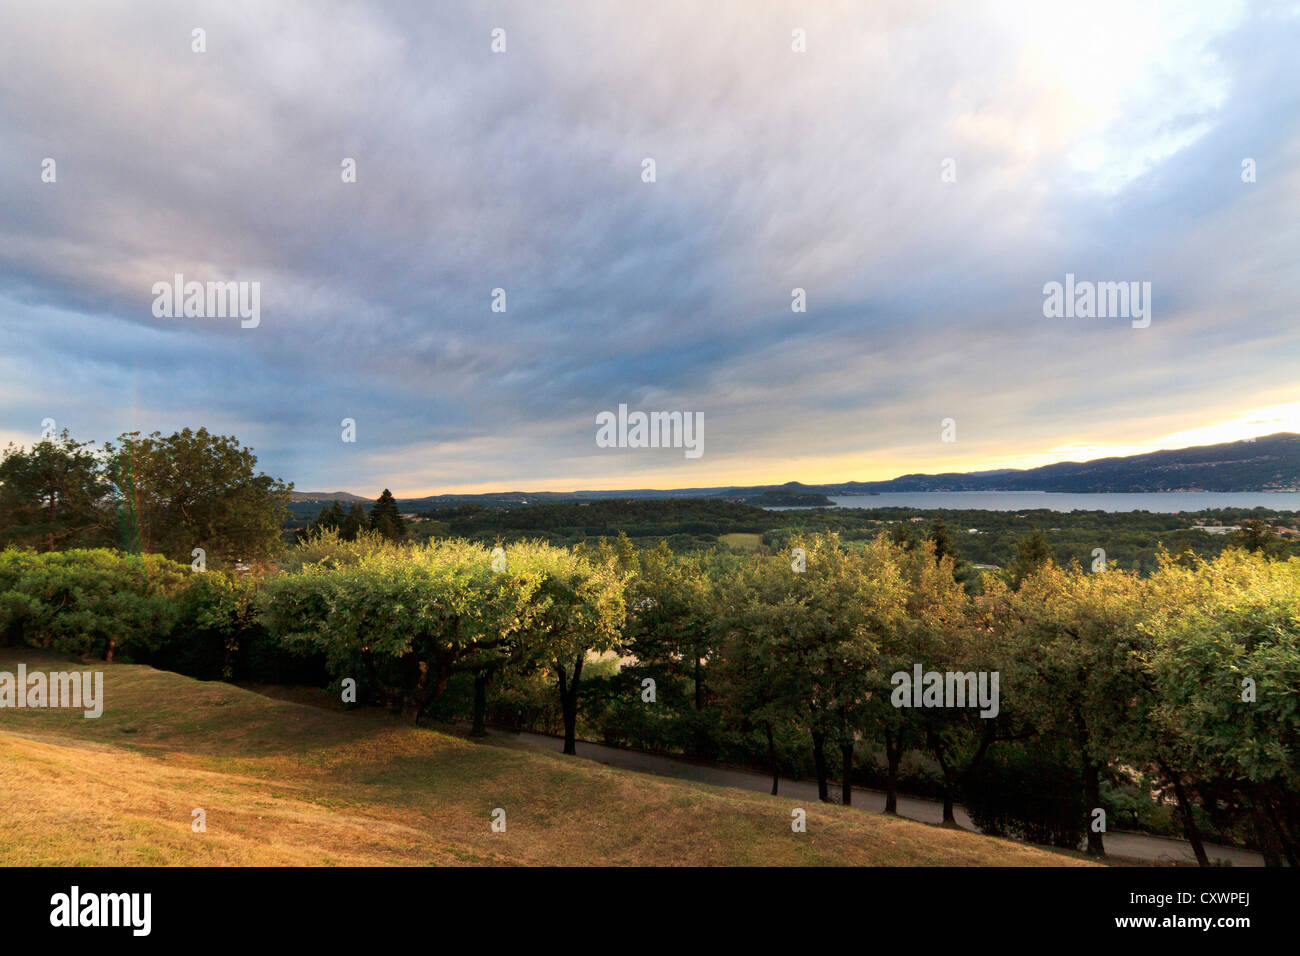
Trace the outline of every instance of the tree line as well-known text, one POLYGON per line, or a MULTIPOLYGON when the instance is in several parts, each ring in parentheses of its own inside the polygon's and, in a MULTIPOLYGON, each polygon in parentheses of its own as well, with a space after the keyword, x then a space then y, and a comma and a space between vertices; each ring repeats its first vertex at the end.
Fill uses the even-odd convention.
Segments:
POLYGON ((97 449, 92 443, 74 440, 66 430, 29 448, 10 444, 0 456, 0 544, 50 551, 82 547, 117 547, 130 552, 158 554, 189 563, 196 548, 202 549, 205 561, 218 568, 235 564, 264 565, 281 550, 280 531, 292 486, 257 471, 255 454, 235 438, 187 428, 172 434, 129 432, 97 449))
MULTIPOLYGON (((266 566, 283 551, 282 532, 293 487, 258 471, 256 455, 235 438, 187 428, 172 434, 128 432, 100 447, 73 439, 67 430, 27 447, 10 444, 0 455, 0 544, 51 551, 90 547, 118 547, 127 552, 161 554, 188 564, 200 548, 204 564, 219 568, 266 566)), ((328 530, 350 541, 366 530, 392 541, 401 541, 408 532, 392 493, 386 488, 369 510, 358 501, 345 513, 338 500, 322 507, 316 519, 294 537, 298 542, 328 530)))

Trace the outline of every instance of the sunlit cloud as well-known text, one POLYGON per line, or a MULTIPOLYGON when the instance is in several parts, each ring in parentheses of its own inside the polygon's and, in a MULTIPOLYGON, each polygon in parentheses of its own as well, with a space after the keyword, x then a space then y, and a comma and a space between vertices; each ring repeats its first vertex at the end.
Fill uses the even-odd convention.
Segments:
POLYGON ((32 438, 47 415, 85 439, 203 424, 253 444, 264 467, 304 488, 366 493, 688 486, 887 479, 903 473, 1017 467, 1298 430, 1294 302, 1300 301, 1300 89, 1291 80, 1300 27, 1293 3, 1060 4, 1005 0, 976 3, 662 3, 647 11, 596 3, 504 3, 431 9, 423 3, 122 2, 0 8, 0 405, 0 434, 32 438), (149 287, 175 274, 261 282, 263 319, 257 330, 152 316, 149 287), (596 447, 594 416, 619 404, 702 412, 708 427, 703 458, 596 447), (1069 272, 1091 279, 1152 282, 1153 323, 1043 318, 1042 286, 1069 272), (208 53, 190 52, 189 30, 207 26, 208 53), (493 55, 488 31, 504 24, 510 49, 493 55), (42 158, 58 158, 58 183, 40 181, 42 158), (342 418, 358 421, 357 444, 339 442, 342 418), (959 440, 941 443, 938 423, 954 416, 959 440), (357 159, 357 182, 340 181, 343 158, 357 159), (807 30, 807 53, 791 51, 792 28, 807 30), (508 291, 508 312, 488 307, 496 287, 508 291), (793 288, 806 290, 807 312, 791 312, 793 288), (655 183, 640 179, 645 157, 658 163, 655 183), (1260 175, 1242 182, 1247 157, 1260 175))

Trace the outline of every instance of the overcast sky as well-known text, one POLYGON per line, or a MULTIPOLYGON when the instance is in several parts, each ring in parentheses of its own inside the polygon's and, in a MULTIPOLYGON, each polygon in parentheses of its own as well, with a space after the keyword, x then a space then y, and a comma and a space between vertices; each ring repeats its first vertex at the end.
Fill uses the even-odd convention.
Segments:
POLYGON ((988 469, 1300 430, 1300 3, 894 3, 572 3, 108 2, 80 3, 0 3, 0 442, 33 443, 47 417, 82 440, 200 425, 251 444, 265 469, 303 489, 410 495, 459 490, 634 488, 889 478, 906 472, 988 469), (703 414, 705 452, 597 447, 596 414, 619 407, 703 414), (1044 284, 1076 279, 1152 283, 1151 319, 1044 317, 1044 284), (185 280, 259 282, 261 320, 154 316, 153 283, 185 280), (807 312, 792 312, 792 289, 805 289, 807 312), (342 419, 356 421, 356 442, 342 441, 342 419), (941 441, 945 418, 954 419, 956 442, 941 441), (495 288, 505 289, 506 311, 491 310, 495 288))

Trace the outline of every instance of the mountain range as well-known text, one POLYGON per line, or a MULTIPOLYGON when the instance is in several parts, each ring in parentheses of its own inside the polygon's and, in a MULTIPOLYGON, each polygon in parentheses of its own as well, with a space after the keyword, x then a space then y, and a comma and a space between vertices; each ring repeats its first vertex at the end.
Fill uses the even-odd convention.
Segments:
MULTIPOLYGON (((672 498, 720 498, 765 506, 830 504, 829 497, 894 492, 1029 491, 1084 493, 1117 493, 1198 491, 1227 492, 1300 491, 1300 434, 1279 433, 1269 436, 1226 443, 1075 462, 1061 462, 1029 469, 1004 469, 963 473, 909 474, 885 481, 849 482, 810 485, 794 481, 776 485, 558 492, 504 492, 480 494, 447 494, 398 500, 401 509, 408 512, 478 503, 490 507, 511 507, 533 503, 584 500, 672 498)), ((293 492, 294 501, 371 501, 345 492, 293 492)))

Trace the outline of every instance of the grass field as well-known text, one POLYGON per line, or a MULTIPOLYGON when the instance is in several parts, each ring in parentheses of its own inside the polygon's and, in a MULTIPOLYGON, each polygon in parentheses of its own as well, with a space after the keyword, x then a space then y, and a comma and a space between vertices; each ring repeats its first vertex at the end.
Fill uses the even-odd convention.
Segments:
POLYGON ((718 539, 721 544, 741 550, 757 551, 761 545, 762 534, 756 533, 749 533, 735 532, 719 535, 718 539))
POLYGON ((0 709, 0 865, 284 865, 425 864, 848 865, 1084 865, 1082 857, 829 805, 807 805, 807 833, 791 832, 793 800, 616 770, 581 760, 466 739, 456 733, 414 728, 375 710, 333 711, 139 666, 116 664, 83 665, 36 652, 0 648, 0 671, 15 671, 20 659, 30 670, 104 670, 105 706, 101 719, 85 719, 80 711, 0 709), (506 833, 491 833, 490 818, 495 807, 506 810, 506 833), (206 833, 190 829, 195 807, 206 813, 206 833))

